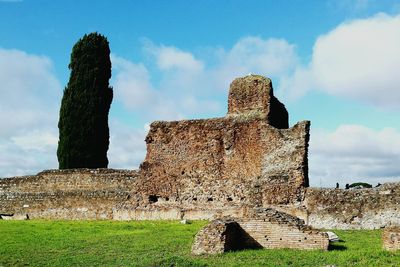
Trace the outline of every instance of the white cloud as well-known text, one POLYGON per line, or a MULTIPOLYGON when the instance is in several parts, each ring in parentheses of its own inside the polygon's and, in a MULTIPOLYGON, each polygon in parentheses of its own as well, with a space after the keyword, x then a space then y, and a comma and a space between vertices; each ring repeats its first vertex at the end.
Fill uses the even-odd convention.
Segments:
POLYGON ((399 88, 400 80, 398 73, 400 66, 400 16, 391 16, 384 14, 378 14, 370 18, 354 20, 343 23, 328 33, 319 37, 315 43, 313 51, 312 59, 308 66, 299 66, 292 76, 283 80, 282 88, 292 96, 302 95, 307 89, 318 89, 333 95, 350 98, 366 102, 381 107, 400 107, 400 92, 399 88))
POLYGON ((116 120, 112 120, 110 124, 110 148, 108 152, 109 164, 109 168, 136 169, 138 168, 140 164, 144 159, 146 154, 146 150, 145 137, 148 131, 148 125, 143 127, 143 129, 138 129, 130 127, 116 120))
POLYGON ((48 57, 29 54, 18 50, 0 49, 0 79, 2 83, 0 90, 0 133, 0 177, 5 176, 34 173, 46 168, 56 168, 57 126, 59 105, 61 94, 61 87, 53 72, 52 62, 48 57))
POLYGON ((113 79, 114 83, 114 93, 115 97, 114 101, 120 101, 129 109, 140 113, 149 119, 168 120, 179 119, 183 117, 180 113, 178 108, 174 104, 169 97, 164 97, 164 92, 156 90, 152 84, 150 79, 150 75, 146 67, 140 63, 137 64, 113 54, 111 58, 115 74, 113 79))
POLYGON ((320 182, 324 186, 334 186, 338 181, 343 187, 346 183, 361 182, 368 182, 374 184, 397 180, 400 178, 400 136, 400 132, 392 128, 387 128, 377 131, 361 125, 342 125, 332 132, 317 130, 311 132, 309 160, 310 174, 310 181, 312 186, 319 186, 320 182))
POLYGON ((58 142, 58 136, 54 130, 50 130, 46 131, 45 129, 37 129, 27 132, 26 134, 20 135, 15 136, 11 137, 11 141, 17 146, 22 148, 28 151, 33 151, 41 153, 51 150, 51 151, 57 146, 58 142))
POLYGON ((163 45, 157 46, 150 41, 148 39, 144 44, 144 50, 151 54, 156 58, 156 62, 160 70, 166 71, 171 70, 181 70, 185 72, 194 72, 194 73, 203 71, 204 66, 203 62, 195 58, 191 53, 184 51, 172 46, 167 46, 163 45))
MULTIPOLYGON (((204 97, 210 90, 206 88, 202 88, 201 80, 205 72, 200 68, 185 69, 186 63, 178 66, 173 62, 176 60, 171 57, 172 62, 169 63, 162 59, 164 65, 175 65, 174 69, 160 69, 162 76, 157 86, 152 83, 152 78, 147 68, 141 63, 136 63, 112 54, 113 71, 115 72, 113 80, 114 86, 115 101, 121 101, 130 111, 140 112, 148 121, 157 120, 177 120, 189 117, 197 112, 212 112, 218 111, 220 107, 217 101, 211 98, 204 97)), ((184 52, 174 48, 162 46, 158 47, 151 45, 153 59, 158 62, 163 53, 164 49, 171 50, 188 56, 190 52, 184 52)), ((189 58, 193 58, 195 62, 197 62, 192 54, 189 58)), ((149 52, 149 44, 145 50, 149 52)))
POLYGON ((52 64, 49 58, 43 56, 31 55, 19 50, 12 50, 0 49, 0 78, 2 85, 0 88, 1 97, 0 102, 0 121, 3 125, 0 129, 0 136, 4 137, 16 132, 34 127, 41 122, 56 121, 57 115, 53 113, 60 103, 54 102, 60 95, 60 84, 52 72, 52 64))
POLYGON ((156 93, 153 88, 150 81, 150 75, 146 67, 142 64, 134 64, 134 63, 122 58, 112 54, 111 58, 113 66, 113 72, 117 72, 114 79, 114 86, 117 90, 114 90, 115 96, 124 103, 127 107, 138 109, 146 107, 156 96, 156 93))
POLYGON ((230 84, 234 78, 252 73, 275 77, 288 73, 295 67, 298 61, 295 50, 295 46, 281 39, 265 39, 250 36, 241 39, 230 49, 212 48, 210 53, 214 58, 218 57, 214 65, 208 64, 191 53, 172 46, 157 45, 146 39, 143 46, 145 54, 150 56, 150 65, 154 64, 159 72, 159 82, 155 85, 147 67, 142 63, 135 63, 126 59, 113 55, 112 59, 114 71, 114 90, 116 97, 116 101, 122 101, 131 111, 140 111, 148 120, 161 119, 168 120, 192 117, 205 112, 209 114, 214 113, 217 117, 226 112, 221 107, 217 100, 225 97, 230 84))
POLYGON ((279 77, 288 73, 298 64, 298 58, 296 54, 296 49, 295 45, 289 43, 285 40, 272 38, 268 39, 263 39, 259 37, 250 36, 241 39, 228 51, 221 49, 220 52, 220 62, 214 70, 212 75, 218 84, 222 85, 226 88, 234 78, 247 75, 250 73, 264 75, 268 77, 279 77))

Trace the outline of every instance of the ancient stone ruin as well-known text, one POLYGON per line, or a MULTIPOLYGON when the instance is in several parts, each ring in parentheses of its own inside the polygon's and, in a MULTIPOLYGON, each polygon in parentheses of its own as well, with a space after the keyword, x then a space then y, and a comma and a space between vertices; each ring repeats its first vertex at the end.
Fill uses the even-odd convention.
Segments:
POLYGON ((221 118, 167 122, 163 121, 153 122, 146 138, 147 154, 139 170, 86 169, 45 171, 35 175, 0 179, 0 214, 3 219, 43 218, 48 219, 104 219, 127 220, 158 219, 217 219, 229 216, 245 230, 239 219, 245 218, 256 208, 271 208, 301 218, 307 225, 318 228, 365 229, 374 229, 392 225, 400 225, 400 213, 398 207, 400 200, 400 183, 389 183, 376 188, 354 190, 309 188, 307 155, 310 121, 301 121, 289 129, 288 113, 282 103, 274 96, 271 80, 262 76, 251 75, 234 80, 230 86, 227 115, 221 118))
POLYGON ((151 124, 146 140, 147 146, 147 155, 140 167, 141 175, 131 193, 132 198, 118 208, 115 216, 122 219, 139 216, 141 218, 152 218, 155 214, 161 219, 176 219, 181 217, 196 218, 210 218, 217 214, 230 215, 241 214, 246 207, 293 204, 301 200, 303 191, 308 184, 307 152, 309 135, 309 121, 298 122, 293 128, 288 128, 288 114, 283 104, 274 97, 271 80, 260 76, 252 75, 233 80, 229 93, 228 114, 223 118, 166 122, 157 121, 151 124))
POLYGON ((244 231, 237 222, 230 218, 223 218, 214 220, 204 227, 196 234, 192 248, 192 254, 196 255, 211 254, 220 254, 227 251, 232 251, 244 249, 249 248, 261 248, 261 246, 244 231))
POLYGON ((133 171, 106 169, 76 169, 74 170, 56 170, 44 171, 36 175, 10 178, 0 179, 0 212, 2 219, 21 219, 32 218, 59 219, 112 219, 112 207, 118 203, 126 200, 129 196, 129 191, 138 175, 138 171, 133 171))
POLYGON ((305 225, 303 220, 285 213, 277 211, 273 209, 254 209, 251 213, 242 218, 238 219, 227 218, 214 220, 198 232, 196 236, 192 248, 192 253, 196 255, 207 254, 217 254, 230 251, 245 249, 267 248, 269 249, 280 248, 303 249, 313 249, 328 250, 329 242, 327 233, 312 229, 311 227, 305 225))

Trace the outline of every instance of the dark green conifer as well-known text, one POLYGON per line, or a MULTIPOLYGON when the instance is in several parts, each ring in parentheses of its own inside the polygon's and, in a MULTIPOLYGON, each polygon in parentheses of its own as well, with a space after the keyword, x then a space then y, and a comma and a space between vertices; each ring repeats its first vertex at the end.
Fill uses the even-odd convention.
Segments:
POLYGON ((59 138, 57 154, 60 169, 81 168, 107 168, 108 164, 107 153, 109 145, 109 138, 108 115, 113 96, 112 88, 109 85, 109 80, 111 76, 111 65, 109 44, 105 36, 96 33, 92 33, 84 36, 73 46, 69 68, 71 70, 69 82, 65 89, 61 104, 60 115, 58 126, 59 130, 59 138))

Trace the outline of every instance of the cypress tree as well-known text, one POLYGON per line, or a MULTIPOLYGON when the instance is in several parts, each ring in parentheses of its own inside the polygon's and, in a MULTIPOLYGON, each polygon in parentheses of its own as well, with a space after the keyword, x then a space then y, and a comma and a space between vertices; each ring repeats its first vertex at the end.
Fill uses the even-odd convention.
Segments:
POLYGON ((109 85, 109 80, 111 76, 111 67, 109 43, 103 35, 96 33, 91 33, 82 37, 74 46, 72 50, 69 68, 71 72, 68 84, 64 90, 60 111, 60 116, 58 125, 59 131, 59 139, 57 153, 60 169, 79 168, 107 168, 108 164, 107 153, 109 145, 109 138, 108 115, 113 96, 112 88, 109 85))

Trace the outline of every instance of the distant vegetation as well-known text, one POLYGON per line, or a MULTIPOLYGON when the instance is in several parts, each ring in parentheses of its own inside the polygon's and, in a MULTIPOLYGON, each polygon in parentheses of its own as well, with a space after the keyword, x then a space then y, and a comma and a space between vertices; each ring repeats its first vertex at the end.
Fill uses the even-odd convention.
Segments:
POLYGON ((111 76, 111 67, 109 43, 105 37, 97 33, 86 35, 75 44, 72 50, 69 68, 71 72, 68 84, 64 91, 61 105, 59 123, 59 140, 57 153, 60 169, 79 168, 106 168, 108 165, 107 152, 109 145, 109 138, 108 115, 113 96, 113 92, 111 87, 109 87, 109 80, 111 76))
POLYGON ((349 188, 359 187, 366 188, 372 188, 372 185, 367 183, 361 182, 356 182, 358 183, 353 183, 349 185, 349 188))
POLYGON ((333 244, 330 251, 307 251, 283 249, 275 250, 249 250, 226 253, 222 255, 202 257, 195 257, 190 255, 190 250, 193 238, 200 228, 205 225, 206 221, 198 221, 191 224, 181 224, 176 221, 140 221, 128 222, 106 221, 33 221, 0 221, 0 266, 147 266, 292 266, 319 266, 334 265, 342 267, 347 266, 400 266, 400 252, 387 252, 382 249, 381 238, 381 230, 334 231, 344 241, 333 244))

